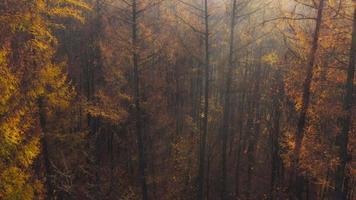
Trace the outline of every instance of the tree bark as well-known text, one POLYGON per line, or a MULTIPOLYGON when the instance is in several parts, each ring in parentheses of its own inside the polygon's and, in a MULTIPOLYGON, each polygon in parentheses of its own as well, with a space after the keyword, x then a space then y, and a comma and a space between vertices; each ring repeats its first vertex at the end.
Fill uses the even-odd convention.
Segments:
POLYGON ((335 190, 337 199, 347 199, 348 190, 349 190, 347 183, 347 165, 351 159, 348 153, 349 133, 351 128, 352 120, 352 108, 354 104, 353 94, 354 90, 354 79, 356 59, 356 3, 354 0, 354 15, 353 26, 352 41, 350 53, 350 60, 348 70, 346 85, 346 91, 343 104, 343 109, 345 113, 339 120, 341 127, 341 132, 338 136, 337 141, 337 145, 339 152, 338 151, 340 162, 339 166, 337 167, 336 176, 336 181, 335 190))
POLYGON ((234 43, 235 37, 234 39, 235 31, 235 24, 237 4, 237 0, 232 0, 232 11, 231 15, 230 34, 229 57, 228 68, 226 76, 227 76, 226 83, 225 87, 223 117, 221 133, 222 139, 222 158, 221 167, 222 171, 221 184, 221 199, 223 200, 227 199, 226 188, 227 166, 226 167, 227 153, 227 138, 229 130, 229 126, 230 126, 229 122, 231 106, 230 107, 231 100, 230 99, 232 84, 232 80, 234 65, 234 47, 235 47, 234 43))
MULTIPOLYGON (((261 62, 259 62, 256 67, 255 78, 256 82, 255 83, 254 91, 253 92, 251 106, 252 106, 251 111, 249 122, 250 124, 250 131, 248 144, 247 151, 248 162, 247 175, 247 192, 246 199, 250 199, 250 196, 252 188, 252 183, 253 175, 255 167, 255 154, 257 149, 257 145, 260 137, 261 123, 260 124, 261 118, 261 114, 260 101, 261 95, 260 95, 261 73, 261 62)), ((260 51, 259 56, 261 56, 262 55, 260 51)))
POLYGON ((302 107, 298 121, 295 141, 295 145, 293 163, 292 169, 293 173, 292 179, 296 176, 295 194, 298 199, 301 199, 302 197, 303 184, 302 177, 298 175, 299 173, 299 162, 302 143, 304 137, 305 125, 306 127, 307 114, 310 102, 311 88, 312 81, 313 77, 313 72, 316 54, 318 47, 320 31, 322 20, 324 4, 324 0, 320 0, 319 3, 318 11, 312 44, 308 57, 306 77, 304 81, 303 88, 302 107))
POLYGON ((51 177, 52 173, 52 168, 49 156, 48 144, 46 126, 46 117, 45 110, 44 101, 43 97, 39 97, 38 100, 38 106, 39 112, 40 124, 42 132, 41 144, 42 150, 43 162, 45 169, 45 173, 46 181, 45 179, 46 193, 46 199, 50 200, 54 198, 54 185, 53 185, 51 177))
POLYGON ((134 97, 135 107, 136 129, 138 146, 139 160, 139 171, 140 181, 142 193, 142 200, 148 200, 148 194, 147 187, 145 170, 146 166, 145 156, 144 143, 144 134, 143 125, 142 112, 140 102, 141 104, 140 89, 140 78, 138 66, 139 64, 139 55, 137 51, 138 45, 138 15, 137 2, 136 0, 132 0, 132 39, 131 37, 132 43, 132 53, 134 84, 134 97))
POLYGON ((204 13, 205 31, 204 35, 205 43, 205 81, 204 108, 203 129, 202 131, 200 149, 200 160, 199 164, 198 185, 198 200, 203 200, 204 198, 204 190, 205 170, 206 144, 207 140, 208 128, 209 106, 209 102, 210 82, 209 78, 210 72, 209 73, 210 67, 210 46, 209 42, 210 34, 209 25, 208 0, 204 0, 204 13))
POLYGON ((270 199, 274 199, 276 198, 276 194, 277 182, 279 180, 280 176, 280 171, 282 162, 280 154, 280 123, 282 111, 282 102, 284 86, 283 85, 283 79, 279 70, 276 75, 276 92, 273 96, 272 105, 273 112, 272 110, 272 121, 273 119, 270 136, 271 142, 271 178, 270 199))

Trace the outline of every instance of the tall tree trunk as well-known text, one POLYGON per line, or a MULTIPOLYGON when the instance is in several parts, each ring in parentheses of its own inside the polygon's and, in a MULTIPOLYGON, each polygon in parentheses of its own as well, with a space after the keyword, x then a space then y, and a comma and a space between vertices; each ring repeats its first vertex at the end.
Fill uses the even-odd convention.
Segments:
MULTIPOLYGON (((87 75, 87 98, 89 102, 93 101, 96 91, 96 74, 95 76, 96 71, 101 65, 102 62, 101 57, 101 52, 100 48, 99 41, 101 37, 101 20, 102 4, 101 0, 96 0, 94 10, 95 8, 95 25, 94 23, 95 30, 92 30, 91 37, 91 42, 94 47, 89 47, 89 59, 87 75)), ((100 171, 101 167, 100 160, 100 135, 99 131, 100 123, 100 119, 88 113, 88 124, 90 132, 89 131, 90 137, 94 138, 95 142, 94 155, 95 179, 95 184, 94 193, 96 198, 100 198, 101 194, 100 189, 101 191, 100 171)))
POLYGON ((318 47, 320 31, 322 20, 323 11, 324 5, 324 0, 320 0, 319 3, 318 12, 316 20, 316 24, 311 48, 309 53, 307 65, 307 70, 306 77, 304 81, 303 89, 302 106, 300 114, 298 121, 296 134, 295 141, 295 145, 293 162, 293 166, 292 168, 293 174, 292 178, 296 177, 296 185, 290 187, 295 187, 295 194, 298 199, 301 199, 302 197, 303 184, 302 177, 298 175, 299 173, 299 165, 300 153, 304 136, 305 127, 310 100, 311 87, 313 76, 313 72, 316 54, 318 47))
POLYGON ((235 177, 235 196, 238 200, 240 193, 240 187, 239 180, 240 182, 240 177, 241 155, 242 157, 241 153, 243 149, 242 141, 244 137, 243 130, 244 119, 243 121, 244 113, 244 108, 245 96, 245 92, 242 92, 241 97, 239 108, 239 113, 240 117, 238 127, 239 136, 237 146, 236 158, 235 177))
POLYGON ((221 199, 223 200, 227 199, 226 188, 227 166, 226 167, 227 157, 227 138, 229 130, 230 107, 231 100, 230 100, 232 84, 232 80, 234 64, 234 48, 235 23, 237 4, 237 0, 232 0, 232 11, 231 15, 230 34, 229 58, 228 68, 226 76, 227 76, 225 88, 225 92, 224 97, 225 97, 222 124, 221 134, 222 138, 222 158, 221 167, 222 171, 221 184, 221 199))
POLYGON ((346 86, 346 91, 343 104, 343 109, 345 113, 339 120, 341 127, 341 132, 338 136, 337 141, 337 146, 339 150, 338 155, 339 153, 340 163, 337 168, 336 175, 336 186, 335 184, 336 198, 339 199, 346 199, 349 189, 347 183, 347 168, 346 170, 347 165, 350 161, 348 153, 349 134, 352 122, 352 108, 354 104, 353 94, 354 90, 354 79, 356 59, 356 1, 354 1, 354 18, 353 25, 352 42, 350 54, 350 59, 347 77, 346 86))
POLYGON ((138 145, 139 161, 139 171, 140 181, 142 193, 142 199, 147 200, 148 196, 146 178, 145 170, 146 166, 144 144, 144 131, 143 126, 142 111, 140 105, 141 100, 140 93, 140 78, 138 66, 139 64, 139 55, 137 51, 138 45, 138 16, 137 1, 133 0, 132 3, 132 47, 133 55, 132 55, 134 79, 134 97, 135 107, 136 129, 138 145))
POLYGON ((283 79, 279 70, 276 75, 276 92, 273 96, 272 105, 273 112, 272 110, 272 124, 270 136, 271 142, 271 178, 270 195, 270 199, 275 199, 276 190, 277 186, 277 182, 279 179, 280 172, 282 161, 281 163, 280 148, 280 144, 279 146, 280 138, 280 124, 282 109, 282 102, 284 86, 283 85, 283 79))
POLYGON ((210 67, 210 48, 209 39, 210 37, 209 24, 208 1, 209 0, 204 0, 204 12, 205 32, 204 36, 205 42, 205 84, 204 105, 204 109, 203 128, 201 137, 200 152, 199 172, 198 177, 198 200, 203 200, 204 198, 204 189, 205 169, 206 146, 207 140, 208 128, 209 102, 210 82, 209 78, 210 72, 209 73, 210 67))
MULTIPOLYGON (((239 134, 237 152, 236 158, 235 177, 235 198, 239 200, 240 192, 240 171, 242 152, 244 149, 245 137, 246 137, 244 133, 244 124, 245 104, 247 93, 247 87, 245 87, 245 85, 247 81, 248 71, 248 67, 246 66, 245 72, 242 71, 243 76, 243 80, 242 80, 240 89, 241 91, 241 95, 239 103, 238 113, 239 117, 238 130, 239 134)), ((246 64, 248 59, 248 55, 247 53, 246 60, 246 64)))
MULTIPOLYGON (((252 188, 252 183, 253 175, 255 167, 255 154, 257 149, 257 145, 259 140, 261 127, 261 122, 260 124, 261 118, 260 99, 260 95, 261 73, 261 63, 260 61, 257 65, 255 75, 256 83, 255 81, 255 86, 252 97, 252 101, 251 106, 252 106, 251 111, 249 122, 251 127, 250 129, 251 131, 248 137, 249 137, 248 145, 247 150, 248 163, 247 174, 248 179, 247 180, 247 192, 246 199, 249 199, 250 197, 251 192, 252 188)), ((259 56, 261 56, 262 55, 260 51, 259 56)))
POLYGON ((43 97, 39 97, 38 102, 39 116, 40 120, 40 124, 42 132, 41 144, 42 148, 43 163, 45 168, 45 173, 46 181, 45 179, 46 195, 46 199, 50 200, 54 199, 54 191, 55 191, 51 176, 52 174, 52 169, 49 156, 48 143, 48 139, 46 127, 46 117, 43 97))

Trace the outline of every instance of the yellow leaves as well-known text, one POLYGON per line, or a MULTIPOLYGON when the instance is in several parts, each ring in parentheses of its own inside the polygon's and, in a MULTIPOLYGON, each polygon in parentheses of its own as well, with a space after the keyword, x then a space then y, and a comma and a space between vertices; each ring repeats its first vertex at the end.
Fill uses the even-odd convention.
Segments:
POLYGON ((74 91, 67 80, 67 75, 61 71, 65 63, 61 63, 63 64, 57 65, 51 64, 44 67, 40 70, 39 75, 40 80, 39 91, 41 96, 45 96, 48 106, 50 106, 64 109, 69 106, 69 102, 74 95, 74 91))
POLYGON ((0 114, 5 113, 8 109, 7 103, 10 99, 16 89, 17 82, 16 78, 10 71, 7 65, 7 56, 8 52, 4 50, 0 50, 0 114))
POLYGON ((328 0, 328 1, 331 6, 335 6, 336 5, 336 1, 334 0, 328 0))
POLYGON ((49 8, 48 7, 47 13, 52 16, 62 18, 71 18, 79 21, 83 23, 84 21, 83 11, 85 10, 89 10, 91 9, 89 5, 83 1, 79 0, 53 0, 53 5, 56 5, 49 8))
MULTIPOLYGON (((33 199, 34 190, 38 191, 30 182, 30 177, 27 170, 32 164, 34 160, 38 155, 40 151, 40 146, 39 139, 36 135, 30 138, 26 134, 32 126, 32 119, 29 115, 29 110, 25 110, 16 111, 16 114, 12 114, 0 123, 0 159, 0 199, 20 199, 29 200, 33 199)), ((40 184, 38 181, 34 186, 39 188, 40 184)))
POLYGON ((293 129, 287 130, 286 129, 285 137, 282 138, 281 144, 280 144, 282 148, 288 150, 280 153, 282 153, 281 156, 283 160, 284 164, 284 165, 289 167, 292 166, 293 154, 294 153, 293 151, 295 147, 295 141, 293 135, 294 137, 294 130, 293 129))
POLYGON ((49 50, 50 48, 50 46, 45 42, 43 42, 39 40, 31 40, 31 44, 30 42, 32 48, 37 49, 44 52, 45 51, 49 50))
POLYGON ((34 190, 38 190, 35 188, 40 188, 39 184, 36 180, 34 185, 33 186, 30 182, 29 184, 29 177, 31 177, 19 168, 15 167, 9 167, 0 173, 0 199, 5 200, 32 200, 34 197, 34 190), (37 187, 32 187, 35 186, 37 187))
POLYGON ((19 144, 22 140, 23 132, 20 128, 21 119, 24 112, 20 111, 13 116, 9 118, 3 123, 0 124, 0 137, 2 137, 3 141, 9 145, 15 145, 19 144))
POLYGON ((69 17, 77 20, 83 23, 84 22, 84 18, 81 13, 81 11, 75 9, 67 8, 54 8, 52 9, 51 9, 47 12, 52 16, 62 18, 67 18, 69 17))
POLYGON ((269 65, 274 65, 278 63, 279 59, 279 58, 276 52, 271 52, 271 53, 264 55, 262 59, 264 63, 271 64, 269 65))
POLYGON ((22 137, 21 137, 23 132, 15 126, 12 126, 16 124, 5 123, 4 125, 3 123, 1 127, 0 125, 0 133, 3 138, 2 139, 6 144, 10 146, 15 145, 20 143, 22 139, 22 137))
POLYGON ((79 9, 86 10, 90 10, 91 8, 88 4, 81 0, 55 0, 58 4, 67 5, 71 5, 69 6, 75 7, 79 9))
POLYGON ((116 123, 120 121, 121 118, 122 120, 121 114, 118 110, 108 109, 107 108, 103 109, 102 107, 94 106, 88 106, 87 108, 87 112, 91 114, 94 117, 101 118, 109 121, 113 123, 116 123))
POLYGON ((40 96, 45 97, 47 116, 50 120, 52 110, 60 111, 69 106, 71 99, 74 95, 73 89, 69 83, 63 69, 65 63, 57 64, 53 62, 56 49, 57 40, 52 31, 53 27, 61 23, 56 23, 59 18, 72 18, 84 22, 83 10, 91 8, 81 0, 39 0, 25 2, 12 0, 10 8, 5 7, 0 14, 0 22, 3 26, 0 30, 2 38, 0 46, 0 129, 0 200, 33 200, 35 191, 38 195, 43 189, 41 182, 30 176, 33 162, 40 153, 40 135, 37 121, 38 117, 36 100, 40 96), (16 41, 16 45, 10 45, 10 41, 16 41), (11 53, 16 53, 16 59, 11 53), (19 83, 25 83, 20 86, 19 83))
POLYGON ((36 40, 40 40, 49 44, 56 40, 55 39, 51 32, 47 26, 47 25, 42 22, 39 20, 30 27, 28 31, 33 35, 36 40))
POLYGON ((22 186, 26 183, 26 179, 28 178, 19 168, 15 167, 11 167, 6 169, 0 174, 0 199, 8 200, 15 199, 20 199, 17 197, 19 197, 22 186))
POLYGON ((32 164, 34 160, 38 155, 40 152, 40 139, 37 137, 33 138, 32 137, 31 141, 26 144, 21 145, 21 149, 18 154, 17 157, 18 160, 23 166, 28 167, 32 164))
POLYGON ((103 92, 101 91, 100 90, 96 96, 97 100, 94 104, 90 104, 86 106, 86 111, 92 115, 93 116, 105 119, 115 124, 126 118, 128 113, 123 109, 115 102, 113 102, 113 99, 108 96, 103 92))

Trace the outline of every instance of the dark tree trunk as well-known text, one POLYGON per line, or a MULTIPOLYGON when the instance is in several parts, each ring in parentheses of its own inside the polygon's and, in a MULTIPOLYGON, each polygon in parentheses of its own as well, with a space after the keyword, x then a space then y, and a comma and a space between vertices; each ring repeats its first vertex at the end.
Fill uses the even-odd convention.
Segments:
POLYGON ((348 152, 349 134, 352 122, 352 108, 354 104, 353 94, 354 90, 354 79, 356 59, 356 6, 354 12, 353 30, 352 37, 352 44, 350 54, 350 59, 347 77, 346 86, 346 90, 343 105, 344 114, 339 120, 341 127, 341 132, 338 136, 337 141, 337 145, 339 152, 338 152, 340 160, 340 164, 337 168, 336 175, 336 181, 335 190, 337 199, 347 199, 348 192, 349 188, 347 182, 347 165, 351 160, 350 156, 348 152))
MULTIPOLYGON (((238 130, 239 134, 237 152, 236 158, 235 179, 235 198, 239 200, 240 192, 240 175, 241 159, 242 155, 241 155, 245 145, 243 144, 245 140, 244 127, 244 120, 245 108, 244 110, 245 105, 245 101, 247 94, 247 88, 243 86, 246 84, 246 80, 248 75, 248 72, 247 67, 244 73, 241 88, 241 96, 239 104, 238 115, 239 115, 238 130)), ((248 59, 248 55, 247 54, 246 59, 247 60, 248 59)))
POLYGON ((273 112, 272 110, 272 124, 270 136, 271 142, 271 176, 270 195, 270 199, 275 199, 276 197, 277 182, 280 178, 280 171, 282 162, 280 154, 280 125, 282 110, 282 102, 284 86, 283 85, 283 79, 280 71, 278 71, 276 77, 276 92, 273 96, 272 105, 273 112))
POLYGON ((209 106, 210 79, 209 81, 210 75, 210 48, 209 39, 210 37, 209 24, 208 1, 209 0, 205 0, 204 3, 204 15, 205 31, 204 35, 205 43, 205 80, 204 107, 204 113, 202 133, 201 137, 199 166, 198 183, 198 200, 203 200, 204 198, 204 190, 205 170, 205 166, 206 148, 208 129, 209 106))
POLYGON ((227 163, 226 165, 227 159, 227 138, 229 131, 229 126, 230 126, 229 122, 231 106, 230 107, 231 96, 232 80, 234 64, 234 49, 235 22, 236 14, 237 0, 233 0, 232 3, 231 24, 230 25, 230 36, 229 59, 228 68, 226 76, 227 76, 226 80, 225 91, 224 97, 225 97, 223 113, 222 126, 221 132, 222 140, 222 158, 221 167, 222 171, 221 184, 221 199, 223 200, 227 199, 226 187, 227 169, 227 163))
POLYGON ((55 189, 53 183, 52 184, 53 179, 51 177, 53 174, 52 168, 49 156, 48 143, 48 137, 46 127, 46 115, 45 110, 44 101, 43 97, 39 97, 38 102, 39 116, 40 120, 40 124, 42 132, 41 143, 42 150, 43 162, 45 169, 45 173, 46 181, 45 179, 46 195, 46 199, 50 200, 54 199, 54 193, 55 189))
POLYGON ((142 193, 142 199, 147 200, 148 196, 146 178, 145 170, 146 166, 145 156, 144 143, 144 134, 143 119, 141 107, 140 102, 141 104, 140 89, 140 78, 138 66, 139 64, 139 55, 137 51, 138 45, 138 21, 137 23, 138 16, 137 1, 133 0, 132 3, 132 49, 133 53, 132 58, 133 60, 134 92, 135 114, 137 138, 139 158, 139 171, 140 181, 142 193))
MULTIPOLYGON (((94 28, 91 33, 90 38, 91 36, 91 44, 88 48, 89 54, 88 56, 87 71, 86 81, 87 85, 87 100, 91 103, 95 103, 94 100, 96 89, 96 81, 98 77, 96 75, 97 70, 100 68, 102 63, 100 46, 99 45, 99 41, 101 37, 101 17, 102 5, 100 0, 96 0, 94 9, 95 13, 94 28)), ((94 139, 95 143, 94 150, 94 160, 95 178, 95 182, 94 193, 96 198, 100 198, 101 194, 100 189, 101 189, 100 172, 101 167, 100 160, 100 133, 98 133, 100 124, 100 120, 96 117, 92 116, 90 112, 87 115, 87 121, 89 129, 89 133, 90 137, 94 139)))
MULTIPOLYGON (((247 158, 248 156, 247 181, 247 194, 246 199, 249 199, 251 194, 253 177, 255 166, 255 161, 257 146, 259 140, 261 128, 261 111, 260 100, 261 96, 260 92, 261 80, 262 76, 261 75, 262 71, 261 67, 261 62, 260 60, 257 64, 255 74, 254 72, 255 85, 253 91, 251 106, 252 106, 251 111, 249 122, 250 124, 250 131, 251 131, 248 137, 247 158)), ((262 50, 260 50, 259 55, 260 57, 262 54, 262 50)))
POLYGON ((298 199, 302 199, 303 187, 303 177, 299 176, 299 165, 300 153, 304 136, 304 130, 306 125, 307 115, 308 110, 310 101, 311 86, 313 77, 313 72, 316 54, 318 49, 319 38, 321 25, 322 21, 322 17, 324 5, 324 0, 320 0, 319 3, 318 11, 312 44, 309 54, 308 58, 307 67, 306 77, 304 81, 303 88, 302 106, 300 114, 298 121, 296 134, 295 141, 295 145, 293 162, 293 166, 292 168, 293 174, 292 178, 296 177, 295 181, 295 185, 290 187, 295 188, 295 194, 298 199))

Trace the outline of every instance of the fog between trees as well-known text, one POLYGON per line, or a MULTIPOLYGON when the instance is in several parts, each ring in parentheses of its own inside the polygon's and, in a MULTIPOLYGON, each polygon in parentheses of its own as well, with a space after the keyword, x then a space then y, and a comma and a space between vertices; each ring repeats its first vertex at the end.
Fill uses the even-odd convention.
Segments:
POLYGON ((28 0, 1 0, 0 5, 0 200, 58 199, 129 200, 220 199, 224 200, 283 199, 356 199, 355 127, 355 106, 356 2, 352 0, 28 0))

